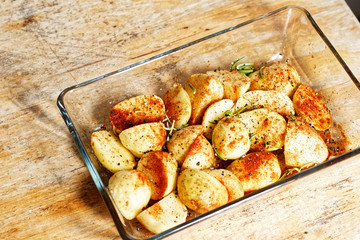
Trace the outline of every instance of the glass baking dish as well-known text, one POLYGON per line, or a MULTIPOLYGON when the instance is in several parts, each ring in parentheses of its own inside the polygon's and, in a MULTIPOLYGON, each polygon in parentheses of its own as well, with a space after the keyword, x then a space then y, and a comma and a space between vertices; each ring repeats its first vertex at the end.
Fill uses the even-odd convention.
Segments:
POLYGON ((57 101, 58 108, 81 153, 85 163, 96 185, 110 212, 121 237, 125 239, 160 239, 205 219, 230 209, 252 198, 290 182, 360 153, 360 84, 337 52, 315 22, 307 10, 297 6, 287 6, 282 8, 199 39, 165 52, 65 89, 60 94, 57 101), (343 131, 347 138, 347 146, 346 153, 307 170, 279 181, 216 209, 201 215, 197 215, 186 222, 159 234, 153 235, 146 230, 135 220, 129 221, 123 218, 112 202, 107 186, 110 175, 96 159, 90 147, 90 137, 92 132, 99 129, 112 129, 109 118, 109 111, 114 105, 123 100, 140 94, 153 94, 163 97, 167 90, 176 82, 183 84, 190 75, 196 73, 202 73, 219 68, 228 70, 233 60, 246 55, 246 60, 262 65, 270 61, 287 61, 296 68, 300 75, 302 83, 309 85, 321 94, 332 114, 333 120, 343 131))

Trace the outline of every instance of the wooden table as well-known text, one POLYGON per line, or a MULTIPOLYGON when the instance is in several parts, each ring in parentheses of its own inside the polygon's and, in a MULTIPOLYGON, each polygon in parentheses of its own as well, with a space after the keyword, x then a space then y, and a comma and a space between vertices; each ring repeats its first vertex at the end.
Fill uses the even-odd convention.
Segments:
MULTIPOLYGON (((110 0, 76 0, 52 1, 1 0, 0 5, 0 156, 2 167, 0 193, 0 239, 118 239, 119 236, 111 218, 56 107, 56 97, 64 88, 137 61, 195 39, 206 30, 210 33, 287 5, 294 4, 304 7, 310 12, 358 79, 360 79, 360 24, 343 0, 256 1, 228 0, 147 1, 141 0, 118 1, 110 0)), ((235 209, 200 223, 172 236, 167 239, 360 239, 360 155, 245 203, 235 209)))

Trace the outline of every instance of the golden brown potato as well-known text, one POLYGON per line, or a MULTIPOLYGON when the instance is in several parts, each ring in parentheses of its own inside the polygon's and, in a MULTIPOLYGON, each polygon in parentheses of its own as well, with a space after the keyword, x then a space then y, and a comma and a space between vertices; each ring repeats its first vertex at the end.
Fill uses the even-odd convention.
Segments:
POLYGON ((181 127, 186 124, 189 120, 191 115, 191 104, 190 99, 187 93, 180 84, 175 83, 173 87, 165 94, 164 98, 164 102, 167 116, 168 116, 171 122, 175 121, 174 127, 177 128, 181 127))
POLYGON ((262 108, 242 113, 239 116, 240 119, 244 124, 249 133, 251 144, 250 149, 256 151, 274 151, 279 149, 283 147, 285 138, 287 124, 284 118, 280 114, 271 111, 267 109, 262 108))
POLYGON ((151 188, 151 200, 158 200, 162 198, 167 195, 175 189, 176 185, 177 173, 178 165, 176 160, 172 158, 170 154, 166 152, 160 151, 156 151, 150 152, 144 154, 139 161, 137 166, 137 170, 142 171, 146 175, 150 182, 151 188))
POLYGON ((113 173, 119 171, 119 170, 132 169, 136 166, 135 158, 130 151, 125 148, 121 143, 118 137, 114 135, 111 131, 102 130, 92 133, 91 138, 91 146, 97 158, 103 166, 113 173))
POLYGON ((110 112, 110 117, 111 123, 115 131, 119 134, 124 130, 131 127, 144 123, 156 122, 161 121, 165 119, 165 106, 163 101, 160 97, 153 95, 140 95, 123 101, 119 103, 112 108, 110 112))
POLYGON ((247 154, 244 158, 238 159, 231 163, 226 169, 230 171, 236 175, 240 181, 243 187, 245 192, 249 192, 257 190, 269 185, 275 182, 279 179, 281 175, 281 171, 277 157, 273 154, 269 152, 254 152, 247 154))
POLYGON ((236 111, 245 110, 243 109, 249 110, 261 108, 266 108, 273 111, 277 112, 283 116, 290 115, 294 115, 295 112, 293 104, 290 98, 286 95, 284 93, 273 90, 266 91, 260 90, 256 90, 254 91, 250 91, 244 94, 236 103, 236 111))
POLYGON ((198 136, 203 133, 203 127, 200 125, 192 125, 175 132, 167 143, 167 147, 168 151, 172 154, 173 158, 176 159, 180 167, 182 165, 190 149, 190 147, 197 137, 198 136))
POLYGON ((260 70, 254 72, 249 75, 251 80, 250 91, 257 90, 275 90, 283 93, 290 97, 294 94, 296 88, 300 83, 300 77, 295 68, 289 64, 283 63, 276 63, 266 67, 261 68, 261 77, 260 74, 260 70))
POLYGON ((219 121, 215 127, 213 133, 213 142, 214 148, 219 156, 221 158, 225 160, 230 159, 236 159, 240 157, 248 152, 250 148, 250 143, 249 134, 242 121, 237 117, 225 117, 219 121))
POLYGON ((215 161, 214 153, 213 149, 211 145, 205 137, 201 134, 197 136, 197 137, 191 145, 184 161, 182 165, 182 169, 188 168, 197 169, 204 169, 212 167, 215 161))
POLYGON ((181 172, 178 179, 177 188, 179 196, 182 202, 189 208, 199 213, 204 213, 214 209, 227 203, 228 201, 228 193, 226 189, 216 178, 211 176, 205 172, 201 170, 193 169, 186 169, 181 172))
POLYGON ((289 120, 287 126, 287 132, 285 138, 285 145, 284 149, 285 161, 287 167, 301 167, 310 163, 314 164, 318 164, 324 162, 327 158, 329 153, 327 147, 325 143, 318 133, 313 129, 308 124, 304 122, 299 117, 294 120, 289 120))
POLYGON ((152 123, 147 123, 135 126, 127 129, 121 132, 119 136, 121 143, 137 157, 141 157, 145 153, 151 151, 160 151, 166 142, 166 130, 164 129, 164 125, 160 122, 154 122, 152 123))
POLYGON ((164 198, 159 201, 150 207, 146 209, 136 216, 137 220, 146 228, 153 233, 157 234, 173 227, 177 225, 186 221, 187 213, 187 209, 185 205, 181 201, 177 195, 172 192, 164 198))
POLYGON ((115 204, 121 213, 126 219, 131 220, 135 218, 149 202, 151 194, 151 188, 150 183, 148 179, 145 174, 140 171, 136 170, 122 170, 117 172, 109 179, 109 183, 108 187, 115 204))
POLYGON ((238 101, 236 100, 240 97, 249 89, 250 85, 250 78, 243 73, 236 71, 221 70, 217 70, 215 71, 209 71, 206 73, 210 76, 214 77, 222 83, 224 90, 224 98, 229 99, 233 101, 238 101))
POLYGON ((293 102, 296 113, 304 119, 308 123, 313 126, 316 130, 323 131, 331 127, 332 121, 331 117, 330 112, 321 98, 312 88, 303 84, 298 87, 293 97, 293 102))
POLYGON ((190 120, 189 119, 190 124, 200 124, 204 113, 208 106, 217 101, 223 98, 224 94, 224 90, 222 84, 217 80, 213 77, 209 76, 206 74, 194 74, 188 78, 184 87, 190 98, 192 108, 190 120))

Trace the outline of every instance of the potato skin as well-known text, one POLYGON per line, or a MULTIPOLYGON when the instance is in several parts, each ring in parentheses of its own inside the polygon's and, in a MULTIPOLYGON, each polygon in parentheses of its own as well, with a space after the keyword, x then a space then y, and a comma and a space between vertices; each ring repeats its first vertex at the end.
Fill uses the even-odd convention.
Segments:
POLYGON ((163 101, 160 97, 153 95, 141 95, 122 101, 116 105, 112 108, 109 115, 111 123, 115 131, 119 134, 126 129, 140 124, 161 121, 165 119, 165 106, 163 101))
POLYGON ((243 187, 245 192, 255 191, 271 184, 275 182, 280 178, 281 174, 281 169, 277 157, 273 154, 269 152, 254 152, 247 154, 244 158, 238 159, 231 163, 226 169, 230 171, 236 175, 240 181, 243 187))
POLYGON ((131 220, 135 218, 149 202, 151 194, 151 188, 150 183, 148 179, 145 174, 140 171, 136 170, 122 170, 115 173, 109 180, 109 184, 108 186, 116 206, 117 206, 121 213, 126 219, 131 220))
POLYGON ((169 153, 162 151, 156 151, 150 152, 144 154, 139 161, 137 166, 137 170, 142 171, 148 178, 150 182, 151 188, 151 200, 158 200, 162 198, 172 192, 176 186, 177 173, 178 167, 177 161, 171 157, 169 153))
POLYGON ((214 152, 212 147, 208 140, 201 134, 197 136, 197 137, 191 145, 184 161, 182 165, 182 169, 188 168, 197 169, 205 169, 209 168, 213 166, 215 161, 214 152))
POLYGON ((195 169, 186 169, 180 173, 178 180, 177 187, 179 196, 182 202, 189 208, 199 213, 204 213, 214 209, 227 203, 228 201, 228 193, 225 187, 215 178, 203 171, 195 169))
POLYGON ((154 122, 152 123, 147 123, 135 126, 127 129, 121 132, 119 136, 121 143, 137 157, 141 157, 145 153, 151 151, 160 151, 166 142, 166 130, 164 129, 164 125, 160 122, 154 122))
POLYGON ((323 101, 319 95, 310 87, 306 85, 301 84, 296 91, 293 97, 293 102, 296 113, 304 119, 308 123, 313 126, 316 130, 323 131, 329 128, 332 124, 332 120, 329 109, 328 109, 323 101))

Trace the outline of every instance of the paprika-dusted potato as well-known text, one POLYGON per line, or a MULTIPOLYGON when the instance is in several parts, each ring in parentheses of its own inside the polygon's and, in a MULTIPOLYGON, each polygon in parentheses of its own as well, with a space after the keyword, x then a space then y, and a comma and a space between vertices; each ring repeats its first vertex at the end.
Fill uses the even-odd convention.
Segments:
POLYGON ((151 232, 156 234, 162 232, 175 226, 186 221, 187 213, 187 209, 185 205, 181 201, 177 195, 173 192, 164 198, 159 201, 150 207, 149 207, 137 215, 136 219, 146 228, 151 232))
POLYGON ((195 74, 190 76, 187 80, 184 87, 190 98, 192 108, 191 111, 191 116, 189 122, 191 124, 200 124, 204 113, 208 106, 217 101, 222 99, 224 95, 224 90, 222 85, 217 79, 206 74, 195 74))
POLYGON ((115 173, 109 180, 109 186, 110 193, 116 205, 122 214, 126 219, 131 220, 135 218, 149 202, 151 194, 151 188, 150 183, 148 179, 145 174, 140 171, 136 170, 122 170, 115 173))
POLYGON ((325 142, 315 130, 310 126, 306 123, 301 120, 302 119, 298 117, 288 121, 287 128, 287 132, 285 138, 285 145, 284 149, 285 163, 287 167, 302 167, 308 164, 318 164, 324 162, 327 158, 329 153, 325 142))
POLYGON ((271 184, 275 182, 279 179, 281 175, 281 171, 279 163, 277 157, 273 154, 269 152, 253 152, 248 154, 244 157, 240 159, 233 161, 226 169, 230 171, 236 175, 240 181, 242 185, 245 192, 255 191, 271 184))
POLYGON ((249 133, 251 144, 250 149, 256 151, 274 151, 279 149, 283 147, 285 138, 287 124, 285 119, 281 115, 277 113, 264 108, 260 109, 257 109, 242 113, 238 116, 245 126, 249 133))
POLYGON ((205 172, 214 177, 222 184, 225 186, 228 192, 228 202, 230 202, 244 196, 244 191, 241 183, 237 176, 228 170, 224 169, 214 169, 212 170, 204 170, 205 172))
POLYGON ((175 189, 176 185, 177 173, 178 165, 176 160, 172 158, 170 154, 166 152, 162 151, 156 151, 150 152, 144 154, 140 159, 137 166, 137 170, 143 171, 148 178, 150 182, 151 188, 151 200, 158 200, 162 198, 167 195, 175 189))
POLYGON ((208 140, 201 134, 197 136, 197 137, 191 145, 188 152, 182 165, 182 169, 188 168, 197 169, 204 169, 209 168, 213 166, 215 161, 214 152, 212 147, 208 140))
POLYGON ((323 131, 329 128, 332 124, 332 120, 329 109, 328 109, 323 101, 319 95, 310 87, 306 85, 301 84, 296 91, 293 97, 293 102, 296 113, 304 119, 308 123, 313 126, 316 130, 323 131))
POLYGON ((175 121, 174 127, 177 128, 181 127, 186 124, 189 120, 191 115, 191 104, 190 99, 187 93, 181 85, 177 83, 175 83, 173 87, 166 93, 164 97, 164 101, 166 112, 166 114, 169 118, 171 122, 175 121))
POLYGON ((119 136, 121 143, 137 157, 141 157, 145 153, 151 151, 157 151, 161 150, 163 146, 166 142, 166 130, 164 129, 164 125, 160 122, 154 122, 152 123, 147 123, 135 126, 127 129, 121 132, 119 136))
POLYGON ((251 83, 250 78, 243 73, 242 73, 238 71, 218 70, 214 70, 216 71, 209 71, 206 73, 210 76, 214 77, 219 80, 222 84, 224 89, 224 98, 229 99, 233 101, 237 101, 237 99, 243 95, 249 88, 251 83))
POLYGON ((248 131, 242 121, 237 117, 225 117, 219 121, 216 125, 213 131, 213 137, 212 141, 215 149, 220 158, 224 160, 231 159, 236 159, 240 157, 248 152, 250 148, 250 142, 249 135, 248 131))
POLYGON ((198 136, 203 133, 203 127, 200 125, 192 125, 179 130, 180 131, 175 131, 170 139, 167 143, 167 148, 168 150, 177 161, 180 167, 182 165, 190 149, 190 147, 194 141, 197 137, 198 136))
POLYGON ((91 146, 97 158, 103 166, 113 173, 119 171, 119 170, 132 169, 136 166, 135 158, 132 153, 123 146, 120 141, 118 137, 114 135, 111 131, 102 130, 92 133, 91 138, 91 146))
POLYGON ((228 193, 224 185, 221 184, 216 178, 201 170, 195 169, 184 169, 179 175, 177 185, 178 194, 181 200, 187 207, 196 212, 200 213, 204 213, 226 204, 228 201, 228 193))
POLYGON ((234 105, 233 101, 229 99, 223 99, 221 100, 216 102, 210 105, 206 110, 203 117, 202 124, 204 128, 204 134, 206 138, 211 139, 212 135, 213 129, 218 121, 224 117, 226 112, 230 111, 234 105))
POLYGON ((138 96, 124 100, 113 107, 110 112, 110 119, 114 130, 119 134, 124 130, 131 127, 144 123, 156 122, 161 121, 165 119, 165 106, 163 101, 160 97, 153 95, 140 95, 138 96))
POLYGON ((261 108, 266 108, 272 111, 278 112, 280 114, 284 116, 289 115, 294 115, 295 112, 293 104, 290 98, 284 93, 273 90, 266 91, 260 90, 251 91, 247 92, 241 97, 240 97, 236 103, 236 111, 244 109, 249 110, 261 108))
POLYGON ((251 80, 250 91, 257 90, 275 90, 283 93, 290 97, 292 97, 297 87, 300 83, 300 77, 295 68, 289 64, 285 63, 276 63, 269 66, 263 67, 259 70, 252 73, 249 76, 251 80))

